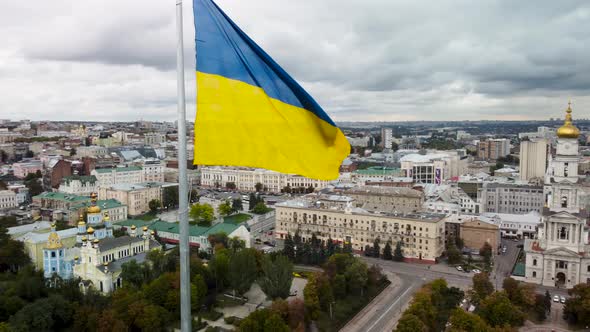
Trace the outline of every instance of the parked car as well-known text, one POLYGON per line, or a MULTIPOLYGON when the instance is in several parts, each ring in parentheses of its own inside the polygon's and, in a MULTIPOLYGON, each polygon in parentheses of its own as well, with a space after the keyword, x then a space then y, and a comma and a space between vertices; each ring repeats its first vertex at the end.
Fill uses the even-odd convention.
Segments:
POLYGON ((456 269, 459 271, 463 271, 463 268, 461 266, 457 266, 456 269))
POLYGON ((473 273, 476 274, 478 274, 482 272, 478 269, 473 269, 473 273))
POLYGON ((502 249, 502 253, 506 253, 507 249, 508 248, 504 247, 502 249))
POLYGON ((558 303, 559 301, 560 303, 560 297, 557 295, 556 294, 553 298, 553 301, 558 303))
POLYGON ((567 299, 563 296, 560 297, 560 302, 564 304, 565 304, 566 300, 567 299))

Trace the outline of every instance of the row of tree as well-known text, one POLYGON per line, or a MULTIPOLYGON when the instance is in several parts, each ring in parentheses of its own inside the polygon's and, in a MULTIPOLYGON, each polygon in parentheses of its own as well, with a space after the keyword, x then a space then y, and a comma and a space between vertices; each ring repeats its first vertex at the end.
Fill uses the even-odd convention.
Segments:
POLYGON ((315 265, 322 265, 328 258, 337 253, 352 253, 352 248, 350 244, 342 244, 331 239, 331 237, 324 242, 317 238, 318 237, 314 233, 309 241, 304 242, 298 231, 292 236, 288 233, 284 243, 283 254, 296 264, 315 265))

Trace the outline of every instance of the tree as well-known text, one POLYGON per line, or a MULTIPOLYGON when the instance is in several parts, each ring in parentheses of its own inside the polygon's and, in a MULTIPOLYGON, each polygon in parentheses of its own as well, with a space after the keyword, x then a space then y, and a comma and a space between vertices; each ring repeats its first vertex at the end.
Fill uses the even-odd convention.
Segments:
POLYGON ((273 261, 267 254, 262 259, 262 276, 257 280, 260 287, 267 296, 267 298, 272 299, 280 298, 284 299, 288 298, 290 294, 290 290, 293 278, 293 265, 288 258, 282 255, 276 256, 273 261))
POLYGON ((193 223, 195 223, 200 226, 204 226, 206 227, 211 226, 211 223, 214 219, 214 211, 212 206, 206 203, 203 204, 197 203, 193 205, 192 204, 189 214, 191 218, 193 223))
POLYGON ((380 256, 381 251, 380 246, 380 240, 381 239, 377 238, 374 240, 373 251, 373 256, 377 258, 381 257, 380 256))
POLYGON ((489 327, 486 323, 480 316, 467 312, 460 308, 457 308, 452 311, 449 321, 451 325, 450 331, 455 332, 483 332, 490 331, 489 327))
POLYGON ((8 155, 4 150, 0 150, 0 160, 2 163, 6 163, 8 159, 8 155))
POLYGON ((451 264, 458 264, 462 263, 462 255, 460 251, 457 248, 454 243, 452 243, 448 246, 447 253, 448 263, 451 264))
POLYGON ((331 282, 327 275, 323 273, 315 273, 316 288, 320 305, 320 306, 324 312, 329 311, 330 304, 334 302, 334 298, 333 291, 331 286, 331 282))
POLYGON ((311 185, 306 189, 306 193, 313 193, 315 190, 315 188, 311 185))
POLYGON ((486 266, 490 266, 491 262, 492 253, 492 249, 491 245, 487 242, 485 242, 481 249, 480 247, 479 253, 484 259, 484 264, 485 262, 486 266))
MULTIPOLYGON (((166 208, 174 207, 178 206, 179 202, 178 201, 178 186, 169 186, 171 187, 167 187, 163 188, 162 199, 162 206, 166 208)), ((197 191, 191 191, 191 202, 196 197, 198 202, 198 196, 196 192, 197 191)))
POLYGON ((249 198, 249 205, 248 209, 249 211, 253 210, 253 209, 259 201, 259 197, 255 194, 254 193, 250 193, 249 198))
POLYGON ((232 200, 232 210, 235 214, 236 213, 243 210, 243 204, 241 198, 237 198, 232 200))
POLYGON ((230 259, 228 251, 225 248, 216 252, 212 259, 210 263, 210 267, 214 277, 216 289, 223 289, 226 284, 227 286, 228 275, 229 273, 230 259))
POLYGON ((125 285, 131 285, 139 288, 144 281, 145 273, 145 268, 143 265, 136 263, 138 262, 134 259, 121 265, 122 270, 120 275, 125 285))
POLYGON ((391 260, 393 259, 391 243, 392 242, 388 241, 385 246, 383 250, 383 259, 387 260, 391 260))
POLYGON ((427 326, 416 316, 408 313, 404 313, 398 322, 397 329, 394 331, 399 332, 427 332, 428 330, 427 326))
POLYGON ((148 204, 149 208, 152 213, 156 213, 158 209, 161 205, 161 203, 160 201, 156 199, 151 199, 148 204))
POLYGON ((295 259, 295 253, 294 242, 292 237, 290 233, 288 233, 284 242, 283 253, 290 261, 294 261, 295 259))
POLYGON ((394 251, 393 260, 399 262, 405 261, 404 260, 404 258, 402 249, 402 245, 401 241, 399 241, 396 243, 396 247, 394 251))
POLYGON ((573 324, 579 324, 583 326, 590 325, 590 284, 582 283, 575 286, 567 292, 571 296, 566 301, 563 311, 563 317, 573 324))
POLYGON ((234 291, 234 297, 236 292, 241 295, 248 291, 255 280, 257 276, 257 263, 254 249, 244 249, 233 254, 230 259, 230 263, 228 271, 228 280, 230 285, 234 291))
POLYGON ((289 193, 289 195, 292 191, 291 187, 288 185, 282 188, 284 189, 280 190, 284 193, 289 193))
POLYGON ((218 206, 218 213, 222 216, 227 216, 231 215, 233 211, 232 208, 231 203, 227 200, 226 200, 218 206))
POLYGON ((348 266, 347 267, 344 274, 346 278, 349 291, 353 292, 358 291, 362 297, 364 288, 366 286, 368 278, 368 274, 367 267, 365 263, 357 259, 355 259, 353 263, 348 266))
POLYGON ((332 281, 333 285, 332 290, 333 288, 333 294, 337 299, 341 299, 345 297, 346 297, 346 279, 344 275, 342 274, 336 274, 332 281))
POLYGON ((524 323, 525 315, 519 308, 510 302, 505 292, 501 291, 502 292, 495 292, 484 299, 481 303, 479 309, 479 315, 489 324, 495 327, 499 327, 507 325, 509 326, 516 327, 520 326, 524 323))
POLYGON ((307 319, 313 321, 319 319, 320 309, 320 304, 314 276, 312 276, 308 281, 304 289, 304 301, 306 312, 307 319))
MULTIPOLYGON (((29 193, 31 197, 36 196, 42 193, 43 192, 43 188, 41 184, 38 179, 38 178, 33 177, 33 178, 24 181, 25 186, 28 188, 29 193)), ((28 173, 31 174, 33 173, 28 173)))
POLYGON ((552 301, 551 296, 548 291, 547 289, 544 296, 544 304, 546 312, 550 312, 551 310, 552 301))
POLYGON ((544 321, 547 317, 547 312, 545 306, 544 299, 544 295, 540 294, 536 294, 535 297, 534 311, 539 321, 544 321))
POLYGON ((75 156, 77 152, 75 148, 72 147, 70 150, 70 151, 69 155, 71 156, 75 156))
POLYGON ((197 312, 201 307, 207 294, 208 289, 204 279, 200 274, 197 274, 192 277, 191 288, 191 307, 193 312, 197 312))
POLYGON ((265 214, 271 211, 271 209, 266 206, 264 202, 258 202, 254 207, 251 212, 260 215, 265 214))
POLYGON ((478 273, 473 276, 473 290, 475 294, 473 299, 475 303, 478 303, 494 292, 494 287, 489 278, 488 273, 478 273))
POLYGON ((265 319, 264 325, 263 332, 289 332, 290 330, 289 326, 288 326, 282 318, 276 314, 272 314, 266 321, 265 319))
POLYGON ((263 188, 263 187, 262 183, 258 182, 255 184, 255 188, 256 192, 260 192, 263 188))
POLYGON ((231 190, 235 190, 237 188, 235 183, 233 182, 227 182, 225 186, 227 189, 231 190))

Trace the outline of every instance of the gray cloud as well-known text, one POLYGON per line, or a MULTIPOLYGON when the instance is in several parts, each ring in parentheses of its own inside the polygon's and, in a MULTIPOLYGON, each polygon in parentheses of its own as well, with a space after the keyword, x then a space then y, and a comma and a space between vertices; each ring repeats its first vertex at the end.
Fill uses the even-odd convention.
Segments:
MULTIPOLYGON (((217 0, 218 4, 254 39, 311 92, 336 120, 359 120, 522 119, 560 116, 567 100, 573 99, 575 108, 581 111, 590 107, 590 34, 590 2, 569 0, 559 1, 450 0, 433 2, 404 0, 367 0, 361 1, 217 0)), ((77 117, 98 120, 131 120, 139 118, 173 120, 175 116, 175 30, 174 1, 57 0, 32 6, 16 3, 3 3, 0 7, 0 39, 4 41, 0 56, 0 88, 8 93, 0 101, 0 116, 40 119, 77 117)), ((191 1, 185 1, 185 43, 188 109, 194 112, 193 39, 191 1)))

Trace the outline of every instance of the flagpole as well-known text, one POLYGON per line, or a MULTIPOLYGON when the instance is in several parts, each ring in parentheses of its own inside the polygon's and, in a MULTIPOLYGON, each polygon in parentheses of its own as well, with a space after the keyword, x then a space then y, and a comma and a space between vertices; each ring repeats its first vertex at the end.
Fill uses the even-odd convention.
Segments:
POLYGON ((186 148, 186 121, 185 98, 184 71, 183 27, 182 0, 176 0, 177 49, 177 103, 178 117, 177 130, 178 134, 177 145, 178 162, 179 202, 180 254, 180 288, 181 310, 181 332, 190 332, 192 323, 191 306, 190 268, 189 247, 188 203, 187 157, 186 148))

